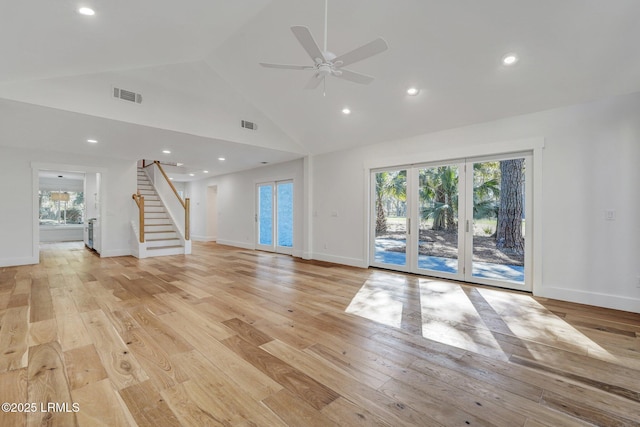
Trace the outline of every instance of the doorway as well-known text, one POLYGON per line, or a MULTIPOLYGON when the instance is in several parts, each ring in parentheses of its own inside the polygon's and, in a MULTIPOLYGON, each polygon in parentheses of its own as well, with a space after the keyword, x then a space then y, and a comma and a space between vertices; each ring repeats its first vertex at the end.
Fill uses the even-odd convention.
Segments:
POLYGON ((258 183, 256 189, 256 249, 271 251, 286 254, 292 254, 293 246, 293 230, 294 224, 293 205, 293 192, 294 186, 292 180, 258 183))
POLYGON ((371 171, 371 215, 370 264, 374 266, 426 275, 527 291, 533 289, 530 278, 531 250, 532 211, 532 192, 526 187, 532 182, 531 153, 475 158, 371 171))

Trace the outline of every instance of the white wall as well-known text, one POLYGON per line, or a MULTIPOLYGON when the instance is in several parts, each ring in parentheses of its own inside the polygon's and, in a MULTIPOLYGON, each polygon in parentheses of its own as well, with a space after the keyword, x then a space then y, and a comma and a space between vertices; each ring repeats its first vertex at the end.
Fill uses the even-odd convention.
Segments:
POLYGON ((0 192, 7 196, 0 210, 0 266, 28 264, 38 262, 37 238, 38 228, 33 213, 37 211, 37 196, 33 190, 38 188, 37 173, 34 178, 33 164, 50 166, 55 170, 71 170, 79 172, 103 171, 102 184, 104 203, 103 218, 104 236, 101 255, 106 256, 126 255, 130 253, 129 239, 131 234, 130 223, 133 211, 131 196, 136 190, 136 162, 126 162, 90 156, 75 156, 61 153, 0 147, 0 192))
POLYGON ((191 200, 191 223, 192 239, 197 240, 207 240, 207 187, 217 185, 218 232, 217 243, 249 248, 255 248, 255 223, 254 216, 256 211, 255 194, 255 187, 257 183, 279 180, 294 179, 294 232, 293 255, 300 257, 304 248, 303 227, 304 205, 303 159, 262 167, 247 171, 191 182, 187 185, 187 193, 191 200))
POLYGON ((367 168, 373 166, 388 166, 442 159, 448 153, 454 158, 461 153, 488 150, 493 146, 530 138, 544 138, 542 185, 542 214, 534 226, 542 228, 542 258, 534 262, 542 262, 540 286, 533 290, 537 295, 640 312, 640 194, 638 188, 640 180, 640 93, 586 104, 557 109, 350 150, 314 156, 311 176, 314 214, 312 224, 313 258, 364 266, 369 262, 364 243, 367 237, 364 223, 368 207, 365 199, 367 168), (616 210, 616 221, 606 221, 604 215, 606 209, 616 210), (332 210, 338 212, 337 218, 331 215, 332 210))
POLYGON ((218 230, 218 222, 217 220, 218 216, 217 195, 217 186, 208 186, 207 189, 206 228, 206 234, 208 240, 213 241, 217 240, 218 230))

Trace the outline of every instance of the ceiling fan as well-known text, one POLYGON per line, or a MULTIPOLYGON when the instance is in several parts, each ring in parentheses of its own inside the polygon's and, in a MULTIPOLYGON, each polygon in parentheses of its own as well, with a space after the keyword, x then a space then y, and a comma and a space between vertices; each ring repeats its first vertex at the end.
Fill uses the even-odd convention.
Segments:
POLYGON ((260 65, 267 68, 302 70, 313 70, 313 75, 305 87, 307 89, 314 89, 324 82, 327 76, 332 76, 360 84, 368 84, 374 81, 373 77, 342 68, 343 67, 368 58, 389 49, 385 39, 378 38, 349 52, 338 56, 327 50, 327 30, 328 0, 325 1, 324 51, 320 49, 307 26, 292 26, 291 31, 313 61, 315 65, 293 65, 262 63, 260 65))

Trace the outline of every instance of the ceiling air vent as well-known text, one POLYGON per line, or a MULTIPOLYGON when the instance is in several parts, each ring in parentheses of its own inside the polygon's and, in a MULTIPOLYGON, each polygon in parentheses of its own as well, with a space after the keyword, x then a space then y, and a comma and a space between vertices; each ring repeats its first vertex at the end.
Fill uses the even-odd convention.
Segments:
POLYGON ((249 121, 243 120, 241 122, 241 127, 252 130, 257 130, 257 124, 254 123, 249 121))
POLYGON ((119 88, 115 87, 113 89, 113 97, 119 99, 126 101, 133 102, 140 104, 142 101, 142 95, 134 92, 119 88))

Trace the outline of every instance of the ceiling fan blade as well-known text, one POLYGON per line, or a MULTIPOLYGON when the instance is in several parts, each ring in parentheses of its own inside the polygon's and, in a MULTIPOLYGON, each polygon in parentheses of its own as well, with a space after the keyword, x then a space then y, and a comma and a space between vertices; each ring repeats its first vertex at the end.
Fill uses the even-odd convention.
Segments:
POLYGON ((312 69, 315 67, 311 66, 291 65, 281 64, 259 63, 262 66, 267 68, 288 69, 301 70, 312 69))
POLYGON ((385 40, 381 38, 378 38, 373 41, 342 55, 334 59, 332 63, 337 63, 338 61, 342 61, 340 67, 348 65, 365 59, 380 53, 388 49, 388 46, 385 40))
POLYGON ((318 58, 323 61, 325 60, 324 56, 321 51, 313 37, 308 27, 304 26, 292 26, 291 30, 302 46, 314 62, 315 64, 318 58))
POLYGON ((325 78, 318 74, 314 74, 308 82, 305 87, 305 89, 309 89, 309 90, 317 88, 323 80, 325 78))
POLYGON ((340 69, 339 71, 333 74, 334 76, 353 82, 361 84, 367 84, 371 83, 374 79, 373 77, 359 73, 344 69, 340 69))

